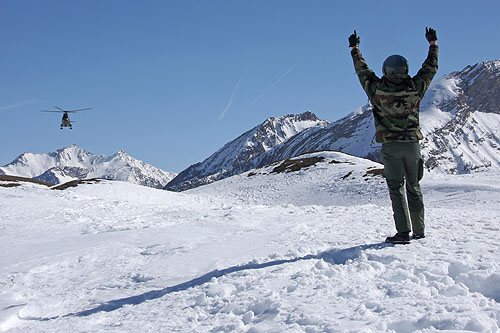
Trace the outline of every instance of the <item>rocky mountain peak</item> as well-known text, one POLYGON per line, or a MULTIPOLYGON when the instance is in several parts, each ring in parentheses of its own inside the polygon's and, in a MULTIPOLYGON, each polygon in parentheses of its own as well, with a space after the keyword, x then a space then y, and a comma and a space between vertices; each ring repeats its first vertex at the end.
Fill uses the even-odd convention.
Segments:
POLYGON ((500 60, 495 60, 476 64, 472 66, 468 66, 460 72, 455 72, 449 75, 452 76, 456 76, 459 80, 458 86, 462 89, 463 95, 467 97, 467 103, 475 110, 482 112, 500 114, 500 60))
POLYGON ((112 156, 115 158, 124 159, 128 159, 132 157, 125 152, 126 151, 120 150, 112 156))
POLYGON ((294 114, 294 118, 298 121, 307 121, 305 120, 313 121, 317 121, 319 120, 317 116, 312 112, 309 110, 301 114, 295 115, 294 114))
POLYGON ((277 124, 292 123, 302 122, 309 121, 320 121, 314 113, 310 111, 307 111, 301 114, 289 114, 278 118, 274 117, 270 117, 265 120, 262 124, 263 127, 270 126, 277 126, 277 124))
POLYGON ((89 152, 79 147, 75 144, 71 144, 73 145, 56 150, 56 152, 49 155, 55 157, 58 163, 67 164, 82 163, 88 158, 93 155, 89 152))

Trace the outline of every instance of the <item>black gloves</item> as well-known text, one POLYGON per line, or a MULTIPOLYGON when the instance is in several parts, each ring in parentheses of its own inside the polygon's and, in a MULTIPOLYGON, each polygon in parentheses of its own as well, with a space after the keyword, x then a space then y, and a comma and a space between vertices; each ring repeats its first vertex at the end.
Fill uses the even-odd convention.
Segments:
POLYGON ((427 28, 426 26, 426 33, 425 35, 428 42, 437 41, 437 37, 436 30, 435 30, 431 28, 427 28))
MULTIPOLYGON (((348 39, 349 43, 349 47, 357 47, 360 43, 360 39, 358 35, 357 37, 357 33, 354 29, 354 33, 350 35, 348 39)), ((426 35, 425 33, 426 38, 429 42, 436 41, 437 41, 437 35, 436 30, 432 29, 433 28, 426 27, 426 35)))
POLYGON ((356 29, 355 31, 354 29, 354 33, 350 35, 348 39, 349 43, 349 47, 356 47, 358 46, 360 42, 360 38, 357 35, 356 29))

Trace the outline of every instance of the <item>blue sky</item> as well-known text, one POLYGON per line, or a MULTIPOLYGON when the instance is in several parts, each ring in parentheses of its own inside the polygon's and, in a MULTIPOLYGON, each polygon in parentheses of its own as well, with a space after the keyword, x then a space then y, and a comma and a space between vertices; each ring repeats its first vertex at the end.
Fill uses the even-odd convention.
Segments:
POLYGON ((0 0, 0 98, 1 132, 0 166, 9 163, 24 151, 44 153, 75 144, 95 154, 111 155, 121 149, 135 157, 168 171, 179 172, 192 164, 203 160, 229 141, 272 116, 279 116, 311 110, 320 118, 335 121, 367 102, 354 72, 346 38, 356 29, 361 39, 360 47, 370 66, 380 75, 382 61, 391 54, 403 54, 409 61, 411 74, 415 74, 426 57, 428 46, 424 36, 426 25, 437 29, 440 48, 440 76, 478 62, 500 58, 499 25, 500 1, 387 1, 255 0, 251 1, 221 0, 130 1, 126 0, 45 1, 0 0), (71 109, 91 107, 95 109, 72 115, 73 129, 59 130, 60 115, 38 112, 55 106, 71 109))

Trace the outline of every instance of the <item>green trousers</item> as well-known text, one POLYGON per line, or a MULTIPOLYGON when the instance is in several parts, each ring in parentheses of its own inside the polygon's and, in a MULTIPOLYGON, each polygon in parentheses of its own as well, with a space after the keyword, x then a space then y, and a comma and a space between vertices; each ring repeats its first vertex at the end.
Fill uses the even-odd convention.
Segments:
POLYGON ((420 151, 420 147, 418 142, 391 142, 382 144, 382 155, 387 183, 390 195, 396 228, 397 232, 410 232, 412 229, 414 234, 424 234, 425 225, 424 222, 424 207, 423 198, 419 182, 423 176, 423 162, 420 151), (407 202, 405 196, 405 182, 406 188, 407 202))

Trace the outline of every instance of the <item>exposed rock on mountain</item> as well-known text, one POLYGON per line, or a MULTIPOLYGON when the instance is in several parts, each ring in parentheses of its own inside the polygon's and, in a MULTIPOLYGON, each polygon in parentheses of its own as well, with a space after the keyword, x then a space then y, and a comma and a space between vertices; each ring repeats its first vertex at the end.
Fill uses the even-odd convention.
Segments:
POLYGON ((467 173, 473 171, 500 170, 500 60, 481 63, 467 67, 461 71, 452 73, 437 81, 427 101, 426 112, 422 118, 423 127, 426 131, 422 146, 427 168, 454 173, 467 173))

